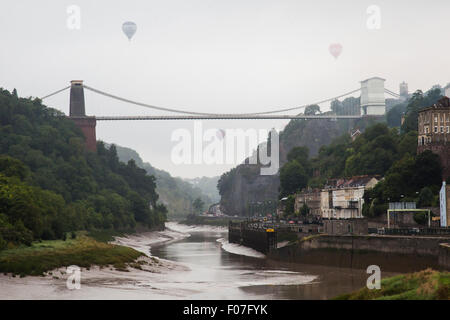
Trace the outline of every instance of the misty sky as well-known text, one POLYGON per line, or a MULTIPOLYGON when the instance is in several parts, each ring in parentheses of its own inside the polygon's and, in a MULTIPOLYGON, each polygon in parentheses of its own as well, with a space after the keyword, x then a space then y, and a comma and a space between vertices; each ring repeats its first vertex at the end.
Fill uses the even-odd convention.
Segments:
MULTIPOLYGON (((68 85, 71 79, 82 79, 88 85, 117 95, 155 105, 204 112, 231 113, 256 112, 311 103, 359 88, 359 81, 374 76, 386 78, 386 88, 398 92, 398 84, 404 80, 408 82, 410 90, 428 89, 435 84, 446 85, 450 80, 450 18, 450 0, 347 1, 325 0, 306 1, 270 0, 233 0, 59 1, 39 1, 3 0, 0 13, 0 30, 2 46, 0 52, 0 86, 10 90, 16 87, 20 96, 42 96, 68 85), (381 9, 381 30, 369 30, 365 24, 369 16, 366 12, 368 5, 378 5, 381 9), (81 10, 81 30, 67 29, 67 8, 77 4, 81 10), (128 41, 120 28, 125 21, 134 21, 139 27, 132 41, 128 41), (340 43, 343 47, 342 55, 335 59, 328 50, 331 43, 340 43)), ((219 175, 234 165, 174 165, 171 160, 171 151, 175 143, 171 141, 171 133, 178 128, 194 129, 192 121, 97 122, 97 139, 136 149, 145 161, 176 176, 189 177, 219 175)), ((89 115, 159 115, 163 113, 123 103, 86 91, 86 110, 89 115)), ((203 121, 203 128, 283 128, 287 121, 203 121)), ((50 106, 69 113, 69 91, 43 101, 50 106)))

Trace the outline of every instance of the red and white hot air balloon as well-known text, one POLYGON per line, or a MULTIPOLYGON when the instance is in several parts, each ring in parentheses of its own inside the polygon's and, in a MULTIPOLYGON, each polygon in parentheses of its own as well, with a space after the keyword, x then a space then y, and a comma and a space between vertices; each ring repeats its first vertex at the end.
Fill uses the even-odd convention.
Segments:
POLYGON ((329 51, 335 58, 336 60, 339 57, 342 52, 343 48, 341 44, 337 43, 336 43, 329 45, 329 51))

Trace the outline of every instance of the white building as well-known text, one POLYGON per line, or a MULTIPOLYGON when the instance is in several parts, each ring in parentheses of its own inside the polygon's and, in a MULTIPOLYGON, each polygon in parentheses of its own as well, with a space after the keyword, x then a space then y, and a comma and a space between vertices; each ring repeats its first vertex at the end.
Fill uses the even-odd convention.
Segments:
POLYGON ((443 227, 449 227, 450 225, 450 186, 447 186, 445 181, 444 180, 440 191, 440 226, 443 227))
POLYGON ((364 202, 363 198, 365 190, 369 189, 376 185, 380 181, 376 178, 371 176, 359 176, 349 179, 343 179, 335 180, 321 191, 321 208, 322 218, 327 219, 340 219, 363 218, 362 209, 364 202))
POLYGON ((386 111, 385 97, 384 95, 385 91, 384 86, 385 79, 378 77, 372 77, 361 82, 361 98, 360 102, 361 106, 361 115, 384 115, 386 111))
POLYGON ((444 95, 450 98, 450 82, 444 89, 444 95))
POLYGON ((399 93, 400 95, 403 99, 407 99, 409 94, 408 88, 408 84, 404 81, 400 84, 399 88, 400 87, 399 93))

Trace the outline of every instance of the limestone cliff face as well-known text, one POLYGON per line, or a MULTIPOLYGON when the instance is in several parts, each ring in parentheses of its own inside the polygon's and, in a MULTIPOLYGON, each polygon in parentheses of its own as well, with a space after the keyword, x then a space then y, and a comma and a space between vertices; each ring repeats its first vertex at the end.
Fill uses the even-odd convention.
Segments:
MULTIPOLYGON (((277 200, 279 191, 279 174, 271 176, 261 176, 258 165, 252 165, 242 164, 223 175, 219 184, 219 189, 221 196, 221 203, 222 209, 226 214, 235 215, 249 215, 248 204, 254 202, 272 200, 277 200)), ((299 146, 308 146, 310 158, 316 156, 321 146, 330 144, 332 140, 347 132, 349 128, 353 126, 352 120, 340 120, 336 121, 326 120, 295 120, 290 122, 280 134, 280 167, 286 163, 287 159, 287 155, 292 148, 299 146)))
POLYGON ((248 204, 254 202, 269 200, 275 200, 278 198, 279 176, 277 175, 270 176, 260 175, 260 168, 256 165, 240 165, 231 171, 232 174, 227 177, 227 187, 223 189, 223 193, 221 195, 221 207, 224 212, 229 215, 248 215, 248 204))

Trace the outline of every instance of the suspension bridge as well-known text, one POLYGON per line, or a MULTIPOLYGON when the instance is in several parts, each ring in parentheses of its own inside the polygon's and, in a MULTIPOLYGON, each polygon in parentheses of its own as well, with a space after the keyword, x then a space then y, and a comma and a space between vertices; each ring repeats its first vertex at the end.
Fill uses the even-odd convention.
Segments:
POLYGON ((326 119, 330 120, 345 119, 358 119, 368 116, 383 116, 385 113, 385 93, 399 99, 401 96, 390 90, 384 88, 384 79, 376 77, 361 81, 361 87, 327 99, 303 105, 264 111, 247 113, 233 113, 229 114, 217 113, 210 113, 157 106, 125 98, 88 86, 84 84, 82 80, 72 80, 70 85, 42 97, 39 99, 44 100, 70 89, 70 112, 69 116, 82 130, 86 137, 86 144, 88 149, 95 150, 96 142, 95 131, 96 121, 164 120, 266 120, 270 119, 279 120, 302 119, 326 119), (87 116, 86 112, 84 94, 84 89, 88 90, 97 94, 126 103, 135 105, 153 110, 173 113, 176 115, 110 116, 87 116), (333 101, 359 92, 361 93, 359 110, 354 110, 348 114, 340 114, 332 112, 305 114, 305 112, 298 112, 312 105, 318 105, 333 101))

